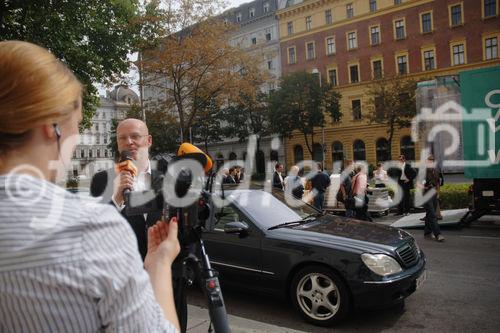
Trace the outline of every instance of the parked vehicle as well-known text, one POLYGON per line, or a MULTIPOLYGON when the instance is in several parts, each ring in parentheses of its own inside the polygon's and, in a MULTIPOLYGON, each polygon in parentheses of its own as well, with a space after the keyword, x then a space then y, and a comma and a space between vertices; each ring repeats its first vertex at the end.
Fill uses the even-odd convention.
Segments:
POLYGON ((219 271, 223 287, 229 285, 289 298, 297 310, 307 321, 319 326, 329 326, 342 320, 353 307, 382 307, 402 303, 406 297, 413 293, 424 278, 425 256, 411 236, 403 230, 328 214, 323 214, 313 207, 303 203, 298 207, 293 206, 301 201, 294 199, 291 204, 286 202, 283 192, 270 192, 250 189, 224 191, 229 205, 217 209, 215 231, 204 233, 205 244, 213 266, 219 271))

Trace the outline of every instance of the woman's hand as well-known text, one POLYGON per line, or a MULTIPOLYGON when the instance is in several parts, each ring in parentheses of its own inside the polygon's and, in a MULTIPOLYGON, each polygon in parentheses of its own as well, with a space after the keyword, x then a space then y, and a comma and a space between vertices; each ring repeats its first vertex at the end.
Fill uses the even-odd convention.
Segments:
POLYGON ((178 226, 177 217, 172 217, 169 222, 159 221, 153 226, 148 229, 148 249, 144 264, 146 270, 151 267, 158 264, 162 264, 170 266, 179 253, 180 251, 180 247, 177 236, 178 230, 178 226))

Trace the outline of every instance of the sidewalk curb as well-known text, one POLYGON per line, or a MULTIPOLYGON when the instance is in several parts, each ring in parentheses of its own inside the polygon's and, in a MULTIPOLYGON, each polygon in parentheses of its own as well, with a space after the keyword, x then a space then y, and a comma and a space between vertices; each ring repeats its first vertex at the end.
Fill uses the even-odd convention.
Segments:
MULTIPOLYGON (((230 327, 232 333, 306 333, 306 332, 278 326, 261 322, 227 314, 230 327)), ((187 332, 192 333, 207 333, 210 321, 208 310, 197 306, 188 305, 188 315, 187 332)))

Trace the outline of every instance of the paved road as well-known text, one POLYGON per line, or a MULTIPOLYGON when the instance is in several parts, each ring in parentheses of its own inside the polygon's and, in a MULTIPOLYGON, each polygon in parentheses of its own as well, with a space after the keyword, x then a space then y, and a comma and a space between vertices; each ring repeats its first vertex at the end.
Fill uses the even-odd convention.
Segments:
MULTIPOLYGON (((477 332, 500 332, 500 223, 498 219, 485 217, 490 223, 461 230, 452 229, 442 230, 447 242, 441 243, 424 239, 421 230, 410 230, 428 257, 427 272, 427 279, 420 289, 406 300, 406 308, 365 311, 356 311, 342 324, 334 328, 335 332, 477 332)), ((276 325, 291 330, 298 330, 306 332, 332 332, 332 328, 323 328, 312 326, 304 322, 286 302, 267 297, 230 290, 223 290, 229 314, 270 325, 276 325)), ((196 306, 206 306, 201 293, 196 290, 190 290, 188 302, 196 306)))

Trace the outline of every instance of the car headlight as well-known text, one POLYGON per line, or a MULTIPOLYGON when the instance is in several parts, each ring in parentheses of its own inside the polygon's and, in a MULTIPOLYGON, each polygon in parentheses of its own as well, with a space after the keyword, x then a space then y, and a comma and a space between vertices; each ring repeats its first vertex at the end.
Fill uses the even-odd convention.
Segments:
POLYGON ((401 272, 402 269, 398 262, 393 258, 387 255, 383 254, 373 254, 365 253, 361 255, 361 259, 368 268, 376 274, 381 276, 385 276, 401 272))

